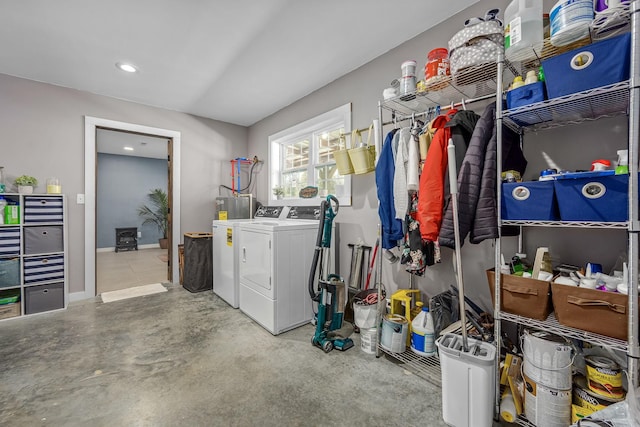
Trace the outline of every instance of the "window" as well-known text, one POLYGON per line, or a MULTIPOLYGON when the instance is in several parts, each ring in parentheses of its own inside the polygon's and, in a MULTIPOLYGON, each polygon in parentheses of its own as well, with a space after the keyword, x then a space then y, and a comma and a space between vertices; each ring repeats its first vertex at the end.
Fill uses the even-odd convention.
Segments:
POLYGON ((351 132, 351 104, 347 104, 270 136, 269 140, 270 158, 270 188, 281 187, 284 193, 282 202, 278 202, 279 198, 271 193, 270 204, 319 205, 318 198, 323 198, 330 194, 336 196, 342 205, 351 205, 351 187, 350 176, 339 175, 334 155, 337 150, 344 149, 344 138, 340 137, 351 132), (308 186, 318 187, 318 197, 310 199, 303 199, 299 197, 300 190, 308 186))

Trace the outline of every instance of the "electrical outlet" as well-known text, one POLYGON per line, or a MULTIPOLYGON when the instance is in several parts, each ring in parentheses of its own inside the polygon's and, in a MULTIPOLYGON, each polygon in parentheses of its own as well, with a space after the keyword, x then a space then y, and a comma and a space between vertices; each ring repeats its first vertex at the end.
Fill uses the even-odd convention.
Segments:
POLYGON ((142 236, 141 232, 139 230, 137 233, 137 238, 141 238, 142 236))
POLYGON ((84 204, 85 202, 85 195, 83 194, 77 194, 77 204, 84 204))

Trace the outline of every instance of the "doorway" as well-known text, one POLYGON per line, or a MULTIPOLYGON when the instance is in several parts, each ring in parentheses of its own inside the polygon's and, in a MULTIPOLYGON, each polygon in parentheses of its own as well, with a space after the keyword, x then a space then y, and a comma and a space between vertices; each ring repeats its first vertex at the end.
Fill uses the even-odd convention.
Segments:
POLYGON ((168 165, 170 141, 166 138, 98 127, 96 134, 97 153, 96 162, 96 294, 156 283, 167 282, 170 274, 168 253, 167 234, 170 225, 167 219, 168 207, 169 169, 168 165))
POLYGON ((97 146, 97 135, 99 130, 105 130, 125 132, 130 134, 162 138, 166 142, 165 153, 169 153, 169 161, 167 189, 167 194, 169 202, 169 211, 168 220, 169 224, 167 258, 167 274, 169 278, 163 281, 177 282, 179 276, 178 271, 178 255, 177 246, 180 241, 180 181, 180 133, 175 131, 85 116, 85 265, 85 287, 84 298, 92 298, 97 295, 96 276, 97 222, 96 171, 98 151, 97 146))

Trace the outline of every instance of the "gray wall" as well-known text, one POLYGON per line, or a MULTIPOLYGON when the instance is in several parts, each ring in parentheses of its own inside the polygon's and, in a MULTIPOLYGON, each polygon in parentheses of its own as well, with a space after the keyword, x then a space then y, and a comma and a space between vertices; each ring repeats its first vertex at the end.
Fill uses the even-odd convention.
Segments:
POLYGON ((0 75, 0 128, 4 132, 0 164, 4 166, 8 182, 25 173, 37 177, 43 183, 35 190, 44 192, 46 177, 53 176, 60 178, 63 192, 68 195, 70 292, 84 292, 84 206, 76 204, 76 194, 84 193, 84 116, 91 116, 181 132, 181 221, 180 232, 209 231, 213 217, 213 200, 221 183, 229 184, 229 159, 247 156, 247 128, 181 113, 4 75, 0 75))
MULTIPOLYGON (((363 66, 252 126, 249 131, 249 150, 266 159, 267 141, 269 135, 348 102, 352 103, 352 128, 366 128, 378 115, 377 106, 384 88, 388 87, 391 80, 400 76, 402 62, 409 59, 417 59, 419 71, 425 65, 427 53, 433 48, 446 46, 451 36, 461 29, 466 18, 484 15, 489 8, 499 7, 504 11, 508 1, 482 1, 363 66)), ((530 179, 547 167, 541 157, 543 149, 552 150, 555 156, 570 160, 567 167, 588 167, 592 159, 615 156, 615 148, 625 146, 626 129, 624 119, 612 119, 528 136, 526 143, 526 155, 530 163, 528 170, 530 179), (583 151, 583 144, 595 145, 592 151, 583 151), (558 144, 559 141, 571 141, 571 145, 558 144)), ((525 248, 533 262, 536 246, 549 246, 554 260, 581 264, 587 261, 601 260, 604 267, 610 265, 624 247, 625 236, 622 231, 587 233, 583 230, 551 230, 529 229, 524 238, 525 248), (587 253, 581 252, 586 243, 587 253)), ((340 228, 339 252, 340 274, 346 278, 349 274, 350 252, 346 244, 362 241, 370 245, 375 244, 378 223, 376 191, 374 173, 362 176, 352 175, 353 206, 341 208, 336 220, 340 228)), ((465 244, 461 250, 465 283, 468 294, 486 308, 492 307, 485 270, 494 266, 494 248, 492 240, 478 245, 465 244)), ((454 252, 443 247, 443 262, 427 269, 424 277, 415 279, 414 284, 430 297, 456 283, 453 271, 454 252)), ((387 289, 387 295, 399 288, 409 288, 410 276, 399 263, 393 265, 384 260, 382 280, 387 289)), ((517 250, 517 238, 504 238, 502 251, 510 257, 517 250)), ((258 195, 264 197, 268 194, 267 181, 259 183, 258 195)), ((544 1, 545 10, 549 10, 554 2, 544 1)), ((384 121, 390 120, 390 114, 385 114, 384 121)), ((385 135, 391 128, 384 127, 385 135)))
POLYGON ((156 226, 152 224, 142 225, 143 220, 137 213, 137 209, 142 205, 148 205, 152 208, 146 196, 152 190, 158 188, 167 191, 167 160, 101 153, 97 155, 97 189, 96 193, 97 213, 97 240, 96 247, 101 248, 115 248, 115 228, 136 227, 142 236, 138 239, 138 245, 151 244, 157 244, 161 236, 156 226))

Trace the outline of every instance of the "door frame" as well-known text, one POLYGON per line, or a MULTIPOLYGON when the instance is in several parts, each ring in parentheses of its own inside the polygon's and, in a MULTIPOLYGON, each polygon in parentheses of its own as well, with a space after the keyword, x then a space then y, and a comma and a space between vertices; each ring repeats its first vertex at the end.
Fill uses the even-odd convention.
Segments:
POLYGON ((85 115, 85 185, 85 207, 84 211, 85 229, 85 273, 84 296, 75 299, 88 299, 96 296, 96 170, 97 158, 96 135, 98 128, 105 128, 120 131, 140 133, 163 137, 172 139, 172 153, 170 153, 172 166, 170 179, 172 183, 171 194, 171 233, 169 237, 172 274, 172 283, 177 283, 179 276, 179 267, 177 246, 180 241, 180 161, 181 133, 176 131, 99 118, 85 115))

